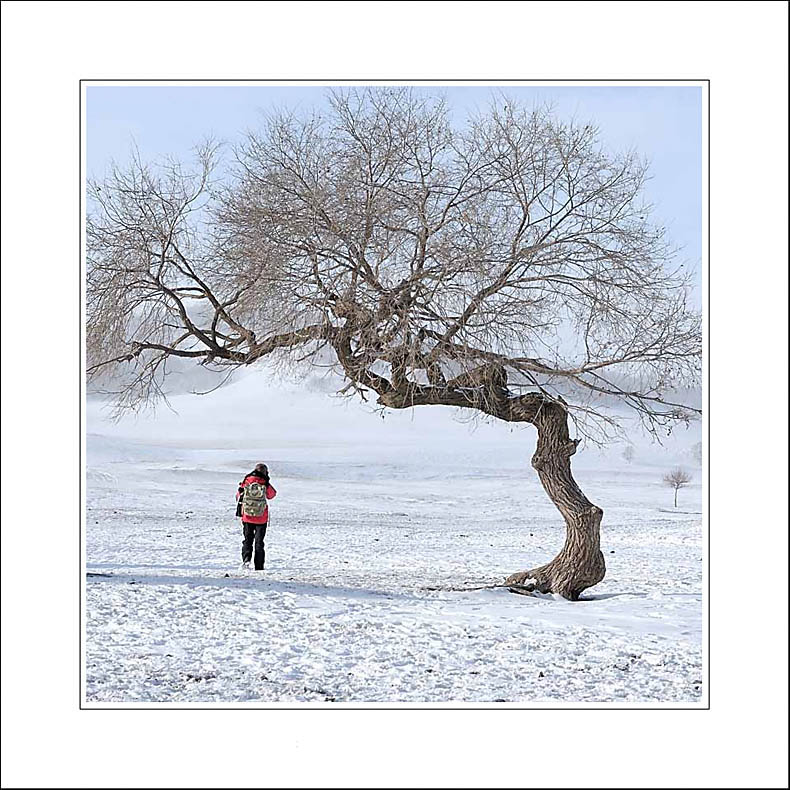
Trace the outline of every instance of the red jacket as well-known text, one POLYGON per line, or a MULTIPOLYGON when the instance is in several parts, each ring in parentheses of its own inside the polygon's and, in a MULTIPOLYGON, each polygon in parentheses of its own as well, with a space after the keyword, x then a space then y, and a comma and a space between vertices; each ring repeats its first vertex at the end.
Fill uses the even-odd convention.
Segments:
MULTIPOLYGON (((267 484, 266 480, 255 475, 248 475, 239 485, 239 489, 235 498, 238 500, 246 486, 252 483, 266 484, 266 495, 267 499, 272 499, 276 496, 277 492, 271 484, 267 484)), ((261 516, 256 516, 242 515, 242 521, 245 523, 260 524, 264 524, 268 523, 269 515, 268 505, 261 516)))

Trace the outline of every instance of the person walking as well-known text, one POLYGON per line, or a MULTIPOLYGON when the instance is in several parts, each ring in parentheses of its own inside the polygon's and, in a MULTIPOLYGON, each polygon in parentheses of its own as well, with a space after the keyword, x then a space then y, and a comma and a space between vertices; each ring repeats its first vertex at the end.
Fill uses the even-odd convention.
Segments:
POLYGON ((242 569, 250 568, 254 548, 254 568, 258 571, 263 570, 265 561, 265 552, 264 541, 269 520, 269 511, 268 500, 273 499, 277 493, 270 481, 268 467, 260 462, 239 484, 237 495, 237 516, 241 516, 243 531, 242 556, 242 569))

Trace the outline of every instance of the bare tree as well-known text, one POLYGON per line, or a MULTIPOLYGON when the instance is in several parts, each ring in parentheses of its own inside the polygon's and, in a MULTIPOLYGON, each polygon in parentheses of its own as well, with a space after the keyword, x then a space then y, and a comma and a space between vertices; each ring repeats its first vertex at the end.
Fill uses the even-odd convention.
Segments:
POLYGON ((635 457, 635 450, 632 444, 627 444, 624 448, 622 452, 622 456, 629 464, 632 463, 635 457))
POLYGON ((626 404, 654 434, 695 417, 699 410, 672 399, 672 392, 698 383, 701 352, 700 317, 687 303, 688 277, 671 263, 675 252, 640 198, 647 167, 635 154, 609 155, 600 147, 594 126, 562 122, 545 109, 525 109, 504 98, 459 130, 450 125, 444 100, 407 89, 384 88, 334 92, 329 113, 305 118, 285 113, 272 117, 236 151, 235 176, 219 188, 211 184, 213 150, 203 147, 194 176, 172 164, 155 172, 138 162, 89 189, 94 207, 88 226, 89 374, 99 375, 109 363, 128 362, 134 371, 119 390, 119 403, 130 408, 161 395, 168 357, 180 355, 223 368, 251 364, 267 354, 288 363, 330 359, 347 381, 343 390, 395 410, 428 404, 461 407, 491 418, 534 424, 538 434, 532 465, 567 524, 566 544, 549 564, 508 576, 505 583, 521 590, 553 591, 573 600, 605 576, 600 540, 601 509, 586 498, 572 477, 570 460, 582 438, 603 442, 618 432, 615 405, 626 404))
POLYGON ((674 507, 677 507, 677 495, 679 489, 688 485, 691 481, 691 476, 685 469, 678 467, 667 473, 663 478, 664 484, 674 489, 674 507))

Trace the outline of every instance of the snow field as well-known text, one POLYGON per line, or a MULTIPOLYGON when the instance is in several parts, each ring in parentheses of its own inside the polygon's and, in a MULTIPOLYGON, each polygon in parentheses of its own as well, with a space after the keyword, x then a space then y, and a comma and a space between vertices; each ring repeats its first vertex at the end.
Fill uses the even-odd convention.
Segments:
POLYGON ((680 494, 680 508, 672 510, 670 491, 659 484, 664 470, 682 460, 695 471, 682 453, 695 437, 659 450, 639 446, 635 462, 627 464, 617 452, 580 451, 574 473, 590 499, 603 507, 602 545, 608 576, 576 604, 551 596, 520 596, 500 589, 465 592, 430 589, 494 583, 513 571, 547 562, 562 545, 565 528, 529 465, 535 435, 495 425, 472 430, 444 409, 381 419, 360 405, 261 383, 252 377, 207 397, 179 396, 176 414, 114 424, 103 421, 99 403, 89 403, 86 516, 85 695, 87 704, 118 703, 342 703, 701 704, 704 700, 702 649, 702 587, 703 545, 699 478, 680 494), (272 505, 265 572, 239 572, 241 533, 233 502, 236 482, 260 459, 268 463, 279 495, 272 505), (250 414, 262 410, 271 416, 264 440, 250 414))

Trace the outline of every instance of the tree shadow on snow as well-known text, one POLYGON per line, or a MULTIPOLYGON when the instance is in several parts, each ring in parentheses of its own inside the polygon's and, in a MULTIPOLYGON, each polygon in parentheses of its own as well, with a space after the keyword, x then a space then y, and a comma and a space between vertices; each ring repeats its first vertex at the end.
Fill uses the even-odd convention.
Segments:
POLYGON ((384 599, 415 599, 419 596, 407 592, 385 591, 359 587, 352 587, 293 581, 277 580, 264 576, 229 576, 225 577, 205 576, 157 575, 118 573, 100 573, 86 572, 87 579, 93 583, 138 585, 149 586, 166 586, 177 585, 195 588, 201 587, 228 588, 249 592, 273 591, 283 593, 323 596, 331 596, 337 598, 365 598, 376 597, 384 599))

